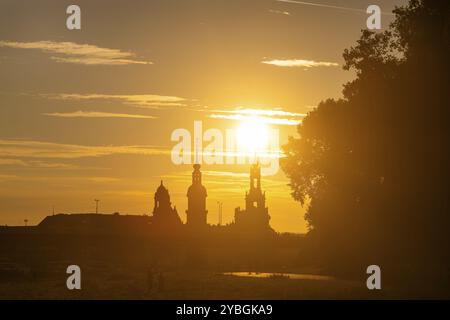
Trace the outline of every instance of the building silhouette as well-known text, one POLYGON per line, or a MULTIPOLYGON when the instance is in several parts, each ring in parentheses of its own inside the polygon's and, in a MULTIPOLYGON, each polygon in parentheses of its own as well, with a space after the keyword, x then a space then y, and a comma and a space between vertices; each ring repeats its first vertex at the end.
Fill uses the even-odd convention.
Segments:
POLYGON ((97 234, 143 234, 174 235, 183 234, 184 230, 204 230, 232 232, 239 230, 242 235, 251 234, 266 234, 266 231, 274 232, 269 223, 270 219, 265 194, 261 187, 261 168, 259 163, 255 163, 250 168, 250 187, 245 196, 245 209, 235 208, 234 222, 225 226, 212 226, 207 224, 207 215, 206 204, 207 190, 202 184, 202 175, 200 163, 193 165, 192 182, 187 191, 188 205, 186 212, 187 218, 186 225, 182 222, 175 206, 171 203, 169 191, 164 185, 162 180, 154 195, 154 204, 152 216, 142 215, 130 215, 90 213, 84 214, 54 214, 45 218, 39 225, 39 230, 52 233, 97 234))
POLYGON ((167 188, 163 185, 163 181, 161 179, 161 183, 154 195, 154 206, 152 220, 152 224, 156 227, 161 228, 178 226, 183 225, 180 218, 175 207, 172 208, 169 192, 167 188))
POLYGON ((59 213, 48 216, 41 221, 38 226, 39 231, 46 233, 69 234, 74 234, 81 235, 85 234, 98 236, 103 235, 143 235, 147 234, 151 223, 150 217, 146 215, 124 215, 117 213, 112 214, 90 213, 85 213, 63 214, 59 213))
POLYGON ((207 193, 206 189, 202 184, 202 174, 200 170, 200 164, 194 164, 193 168, 192 177, 192 185, 188 189, 187 193, 188 201, 188 209, 186 210, 187 220, 187 226, 194 228, 202 228, 207 226, 207 218, 206 201, 207 193))
POLYGON ((250 171, 250 188, 245 197, 245 210, 243 210, 239 207, 235 209, 235 225, 246 229, 258 231, 271 228, 269 224, 270 217, 268 213, 268 209, 265 202, 265 193, 261 189, 261 171, 259 161, 251 166, 250 171))

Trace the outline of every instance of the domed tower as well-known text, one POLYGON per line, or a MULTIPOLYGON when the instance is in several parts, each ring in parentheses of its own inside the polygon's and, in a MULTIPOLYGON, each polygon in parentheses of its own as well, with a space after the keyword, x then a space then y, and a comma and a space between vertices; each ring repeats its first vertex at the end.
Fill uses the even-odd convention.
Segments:
POLYGON ((168 191, 163 184, 163 183, 162 179, 161 182, 155 193, 154 198, 154 212, 158 210, 159 209, 163 209, 163 210, 171 207, 170 196, 168 191))
POLYGON ((206 189, 202 184, 202 175, 199 164, 196 164, 193 166, 194 170, 192 174, 192 185, 188 189, 187 193, 188 201, 188 209, 186 210, 187 218, 187 225, 193 227, 203 227, 207 225, 207 218, 206 201, 207 193, 206 189))
POLYGON ((163 181, 161 179, 161 183, 154 195, 153 223, 157 225, 169 226, 182 225, 181 220, 178 215, 176 208, 172 208, 170 200, 169 190, 163 185, 163 181))

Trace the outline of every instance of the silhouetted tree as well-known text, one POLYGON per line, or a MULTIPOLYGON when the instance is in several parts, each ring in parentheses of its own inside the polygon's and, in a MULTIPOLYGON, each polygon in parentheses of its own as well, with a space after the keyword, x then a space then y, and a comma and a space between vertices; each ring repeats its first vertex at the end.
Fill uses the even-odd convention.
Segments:
POLYGON ((317 253, 330 268, 346 270, 360 270, 371 263, 389 266, 390 271, 394 266, 419 272, 427 267, 440 267, 448 282, 450 243, 450 211, 449 140, 450 134, 449 115, 450 1, 412 0, 407 6, 395 9, 395 20, 385 32, 363 31, 355 46, 344 51, 345 69, 356 71, 356 79, 344 85, 343 99, 322 101, 304 120, 298 127, 299 138, 291 137, 285 148, 287 156, 281 165, 290 179, 293 197, 307 207, 306 218, 310 229, 309 238, 317 253))

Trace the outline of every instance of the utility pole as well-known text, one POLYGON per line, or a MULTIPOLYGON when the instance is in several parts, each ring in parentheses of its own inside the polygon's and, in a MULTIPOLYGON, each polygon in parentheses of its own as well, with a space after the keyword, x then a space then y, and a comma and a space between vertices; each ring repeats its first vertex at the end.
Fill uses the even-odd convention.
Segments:
POLYGON ((218 214, 219 226, 223 225, 222 224, 222 207, 223 203, 218 201, 217 200, 218 208, 218 214))
POLYGON ((99 201, 101 200, 97 199, 94 199, 94 200, 96 203, 96 214, 98 214, 99 201))

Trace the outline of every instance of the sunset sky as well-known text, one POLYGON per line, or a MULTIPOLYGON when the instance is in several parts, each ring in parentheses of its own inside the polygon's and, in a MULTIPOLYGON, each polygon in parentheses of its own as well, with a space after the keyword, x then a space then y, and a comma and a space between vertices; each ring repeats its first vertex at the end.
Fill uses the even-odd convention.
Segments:
MULTIPOLYGON (((362 28, 366 28, 366 7, 377 3, 383 11, 382 28, 386 27, 393 17, 388 12, 407 1, 346 1, 330 0, 292 1, 258 0, 60 1, 0 0, 0 225, 23 225, 25 219, 35 225, 53 211, 69 213, 96 211, 94 199, 100 199, 100 211, 106 213, 152 214, 153 194, 162 178, 169 189, 172 201, 184 221, 187 205, 186 190, 190 184, 192 165, 174 165, 169 154, 176 142, 171 141, 171 132, 180 127, 193 132, 194 120, 203 121, 203 128, 232 129, 241 128, 241 134, 253 132, 247 125, 249 120, 280 130, 280 146, 296 133, 296 124, 323 99, 340 97, 343 84, 354 77, 353 73, 342 70, 342 51, 356 43, 362 28), (66 30, 66 9, 71 3, 81 6, 82 30, 66 30)), ((208 191, 207 205, 209 224, 218 223, 218 201, 223 202, 223 223, 232 222, 235 207, 244 205, 244 196, 248 186, 248 165, 214 165, 202 165, 204 184, 208 191)), ((283 232, 305 232, 304 209, 291 198, 287 179, 280 169, 279 174, 263 177, 262 186, 266 193, 272 228, 283 232)))

